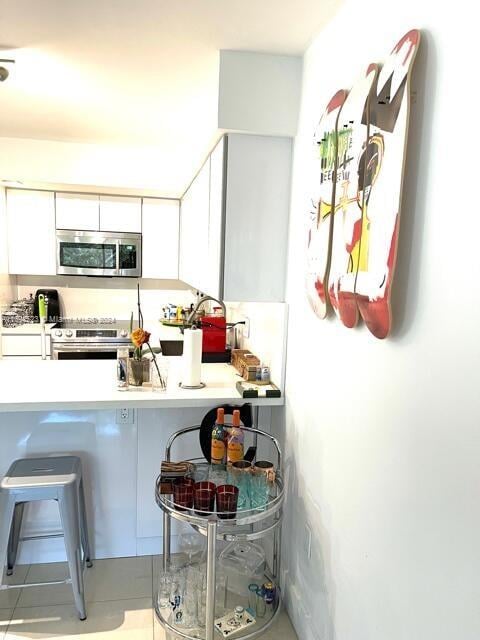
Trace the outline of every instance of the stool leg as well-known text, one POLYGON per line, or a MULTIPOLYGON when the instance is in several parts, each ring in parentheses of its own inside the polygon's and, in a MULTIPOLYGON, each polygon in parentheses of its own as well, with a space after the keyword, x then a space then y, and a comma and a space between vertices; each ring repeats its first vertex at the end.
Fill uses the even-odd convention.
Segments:
POLYGON ((16 561, 18 549, 20 534, 24 511, 25 503, 18 503, 15 505, 10 534, 7 558, 7 575, 12 575, 16 561))
POLYGON ((74 484, 70 484, 62 488, 58 500, 60 513, 63 527, 66 552, 72 583, 72 587, 75 603, 80 620, 86 620, 86 614, 82 562, 80 524, 79 511, 79 498, 78 485, 74 484))
POLYGON ((80 510, 81 532, 83 549, 86 565, 89 568, 93 566, 91 559, 91 554, 88 535, 88 531, 86 509, 84 490, 83 479, 80 482, 79 492, 80 510))
POLYGON ((3 572, 7 558, 11 526, 14 514, 15 502, 14 496, 4 491, 0 491, 0 585, 2 585, 3 579, 3 572))

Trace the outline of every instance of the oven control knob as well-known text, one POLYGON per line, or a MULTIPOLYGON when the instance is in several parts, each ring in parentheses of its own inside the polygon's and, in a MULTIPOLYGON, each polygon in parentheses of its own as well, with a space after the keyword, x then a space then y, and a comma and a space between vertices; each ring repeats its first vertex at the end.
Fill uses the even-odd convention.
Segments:
POLYGON ((70 337, 69 338, 73 336, 73 334, 72 330, 67 330, 65 333, 66 337, 70 337))
POLYGON ((62 332, 61 330, 57 330, 56 329, 55 334, 57 337, 61 337, 62 336, 62 332))
POLYGON ((127 337, 128 334, 126 330, 124 329, 123 328, 120 332, 120 336, 123 338, 127 337))

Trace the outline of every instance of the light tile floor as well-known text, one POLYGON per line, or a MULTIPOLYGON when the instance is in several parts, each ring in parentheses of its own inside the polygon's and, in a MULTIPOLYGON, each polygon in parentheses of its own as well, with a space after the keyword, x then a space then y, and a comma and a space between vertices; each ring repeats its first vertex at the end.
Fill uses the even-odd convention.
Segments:
MULTIPOLYGON (((83 623, 78 619, 69 585, 61 585, 5 591, 0 592, 0 640, 41 639, 45 638, 66 639, 111 640, 166 640, 165 634, 154 614, 152 604, 156 571, 158 558, 146 557, 99 560, 94 562, 94 567, 85 572, 85 586, 88 618, 83 623)), ((15 574, 10 580, 17 584, 58 579, 63 579, 67 574, 66 562, 40 565, 18 566, 15 570, 15 574)), ((264 640, 298 640, 286 613, 282 611, 274 626, 262 636, 264 640)))

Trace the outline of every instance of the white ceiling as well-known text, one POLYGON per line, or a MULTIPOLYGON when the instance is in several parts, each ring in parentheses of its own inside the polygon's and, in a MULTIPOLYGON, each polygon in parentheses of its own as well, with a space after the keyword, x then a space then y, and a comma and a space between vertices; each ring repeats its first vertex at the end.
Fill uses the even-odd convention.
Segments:
POLYGON ((302 54, 311 39, 331 16, 340 0, 0 0, 0 57, 15 57, 16 63, 8 80, 0 84, 0 136, 140 147, 156 148, 163 157, 184 158, 182 163, 174 162, 175 172, 160 189, 170 192, 180 189, 189 181, 216 130, 218 87, 218 50, 233 49, 292 54, 302 54))

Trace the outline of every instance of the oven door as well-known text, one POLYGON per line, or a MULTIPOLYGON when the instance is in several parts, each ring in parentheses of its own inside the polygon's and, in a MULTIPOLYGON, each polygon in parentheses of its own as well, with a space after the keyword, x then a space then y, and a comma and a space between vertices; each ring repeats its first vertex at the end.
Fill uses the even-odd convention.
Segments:
MULTIPOLYGON (((121 348, 125 348, 125 344, 119 344, 117 345, 113 343, 107 344, 94 343, 58 344, 52 343, 52 358, 56 360, 113 360, 117 359, 117 349, 121 348)), ((133 346, 132 353, 133 355, 133 346)))
POLYGON ((96 232, 59 230, 57 234, 57 274, 66 275, 107 276, 139 277, 141 273, 141 234, 115 233, 116 234, 96 232))

